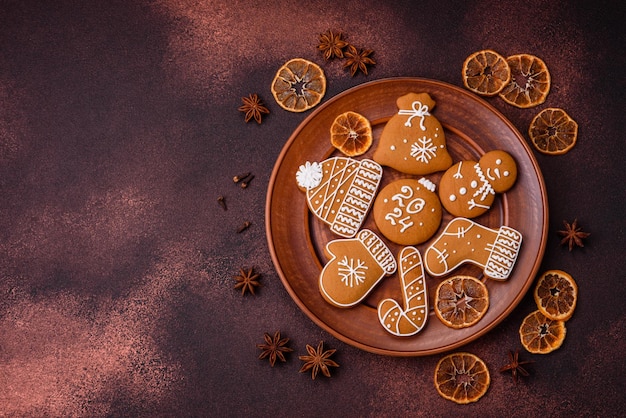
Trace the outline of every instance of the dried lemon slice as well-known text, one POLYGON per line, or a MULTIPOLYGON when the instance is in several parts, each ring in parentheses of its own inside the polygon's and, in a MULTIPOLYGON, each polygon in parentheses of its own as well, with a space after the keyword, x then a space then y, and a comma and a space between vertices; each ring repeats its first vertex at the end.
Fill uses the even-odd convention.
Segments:
POLYGON ((562 344, 565 338, 566 330, 564 321, 554 320, 547 317, 539 310, 537 310, 528 315, 522 322, 519 331, 521 342, 525 349, 531 353, 540 354, 547 354, 559 348, 562 344))
POLYGON ((509 83, 511 76, 510 68, 505 58, 496 52, 491 50, 481 50, 468 56, 463 65, 463 82, 466 88, 478 94, 488 96, 493 96, 497 94, 509 83))
POLYGON ((373 138, 371 125, 368 119, 356 112, 348 111, 337 116, 331 126, 330 131, 332 145, 347 156, 357 156, 366 152, 372 144, 373 138))
POLYGON ((447 355, 438 361, 435 371, 434 382, 437 391, 441 396, 458 404, 466 404, 477 401, 485 394, 489 387, 490 383, 490 375, 487 366, 480 358, 473 354, 464 352, 460 352, 447 355))
POLYGON ((437 288, 434 307, 436 315, 446 326, 457 329, 468 327, 478 322, 485 314, 489 306, 489 297, 487 288, 482 282, 475 278, 470 276, 455 276, 442 281, 437 288))
POLYGON ((295 58, 290 60, 280 67, 275 76, 272 82, 271 89, 273 95, 278 104, 284 109, 293 112, 303 112, 317 105, 322 99, 325 93, 326 87, 326 79, 323 71, 317 64, 302 58, 295 58))
POLYGON ((549 270, 542 275, 537 284, 534 290, 534 298, 538 308, 548 319, 567 321, 573 314, 576 306, 578 290, 577 286, 573 278, 566 272, 559 270, 549 270))
POLYGON ((550 74, 546 65, 540 58, 529 54, 519 54, 511 56, 506 59, 511 71, 511 80, 502 90, 499 94, 502 99, 508 103, 520 108, 527 108, 536 106, 544 102, 549 92, 551 84, 551 79, 550 74))
POLYGON ((529 136, 535 148, 544 154, 559 155, 566 153, 575 145, 577 139, 578 125, 564 110, 557 108, 546 108, 534 117, 529 128, 529 136))

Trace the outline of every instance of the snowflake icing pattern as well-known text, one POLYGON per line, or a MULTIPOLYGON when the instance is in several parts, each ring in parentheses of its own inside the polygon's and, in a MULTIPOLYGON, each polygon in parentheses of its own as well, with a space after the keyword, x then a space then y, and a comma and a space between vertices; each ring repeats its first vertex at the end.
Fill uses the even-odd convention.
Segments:
POLYGON ((410 155, 420 162, 427 163, 436 155, 437 147, 432 142, 432 138, 426 138, 426 136, 421 137, 423 138, 418 138, 417 142, 414 142, 411 146, 411 150, 410 155))
POLYGON ((347 256, 344 256, 342 260, 337 264, 339 265, 338 272, 341 278, 341 281, 347 286, 352 287, 357 286, 363 283, 365 279, 365 272, 368 268, 365 263, 358 259, 355 260, 350 257, 349 261, 347 256))

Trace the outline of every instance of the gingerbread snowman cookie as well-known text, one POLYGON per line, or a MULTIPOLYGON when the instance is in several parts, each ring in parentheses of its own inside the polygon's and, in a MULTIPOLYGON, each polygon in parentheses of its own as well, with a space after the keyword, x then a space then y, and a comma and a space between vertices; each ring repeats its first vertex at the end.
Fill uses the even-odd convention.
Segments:
POLYGON ((378 188, 383 172, 382 167, 377 163, 369 159, 357 160, 345 157, 334 157, 321 162, 307 162, 299 167, 296 177, 297 184, 301 190, 305 191, 309 209, 321 220, 330 226, 331 230, 338 235, 348 238, 355 236, 365 219, 378 188))
POLYGON ((426 93, 409 93, 397 99, 398 113, 391 117, 383 129, 378 145, 373 155, 374 161, 407 174, 423 175, 445 170, 452 165, 452 159, 447 149, 443 127, 436 117, 431 114, 436 102, 426 93))
POLYGON ((394 273, 397 268, 395 259, 391 251, 375 233, 367 229, 363 229, 353 238, 332 240, 325 246, 325 253, 329 258, 320 275, 319 282, 320 293, 328 303, 341 308, 349 308, 361 302, 383 278, 394 273))
POLYGON ((503 193, 510 189, 515 183, 517 176, 517 165, 512 156, 504 151, 496 150, 488 152, 481 157, 479 161, 462 161, 449 168, 443 175, 439 184, 439 194, 442 205, 451 214, 458 217, 474 218, 486 212, 491 206, 495 198, 495 193, 503 193))
POLYGON ((416 245, 427 241, 438 230, 442 217, 442 208, 438 197, 435 191, 435 184, 424 177, 418 180, 406 178, 393 181, 382 189, 378 194, 374 203, 373 210, 374 219, 379 231, 389 240, 401 245, 416 245))

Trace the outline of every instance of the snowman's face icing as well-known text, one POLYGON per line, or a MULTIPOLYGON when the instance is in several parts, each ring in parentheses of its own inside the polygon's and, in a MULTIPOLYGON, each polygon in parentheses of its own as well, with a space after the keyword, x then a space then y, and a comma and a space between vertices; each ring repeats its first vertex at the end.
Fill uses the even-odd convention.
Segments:
POLYGON ((486 178, 496 192, 501 193, 506 191, 512 187, 516 180, 517 174, 517 168, 514 159, 507 153, 503 151, 491 151, 486 154, 480 159, 479 164, 486 178))
POLYGON ((458 162, 452 177, 454 180, 454 186, 451 193, 446 197, 450 202, 469 211, 476 209, 481 211, 489 208, 493 200, 493 190, 481 171, 480 167, 477 163, 470 161, 458 162))

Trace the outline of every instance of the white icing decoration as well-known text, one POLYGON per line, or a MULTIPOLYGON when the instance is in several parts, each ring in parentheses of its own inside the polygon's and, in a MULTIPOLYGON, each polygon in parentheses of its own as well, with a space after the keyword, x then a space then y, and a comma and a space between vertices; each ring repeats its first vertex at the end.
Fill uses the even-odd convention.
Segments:
POLYGON ((395 151, 396 149, 395 145, 391 145, 390 148, 391 151, 395 151))
POLYGON ((433 182, 426 178, 422 177, 417 181, 421 184, 426 187, 429 191, 434 192, 436 188, 436 186, 433 182))
POLYGON ((425 136, 422 137, 417 139, 419 140, 411 145, 411 150, 410 155, 420 162, 427 163, 434 157, 436 156, 437 148, 433 143, 432 145, 432 139, 425 136))
POLYGON ((453 202, 456 201, 456 196, 453 194, 452 194, 449 196, 449 200, 453 202))
POLYGON ((504 171, 503 175, 506 177, 508 177, 510 174, 510 172, 508 171, 504 171))
POLYGON ((323 178, 322 171, 322 165, 316 161, 312 163, 307 161, 304 165, 300 165, 298 172, 296 174, 296 179, 299 186, 304 189, 309 190, 318 186, 323 178))
POLYGON ((476 188, 478 184, 476 180, 473 180, 470 185, 472 189, 473 188, 476 188))
POLYGON ((461 187, 459 190, 460 195, 465 195, 467 193, 467 189, 465 187, 461 187))
POLYGON ((420 127, 422 131, 425 131, 424 120, 425 116, 430 116, 428 106, 424 105, 419 101, 413 101, 411 109, 401 109, 398 111, 398 115, 410 115, 404 125, 408 127, 412 126, 411 120, 415 117, 420 117, 420 127))
POLYGON ((348 287, 352 287, 360 285, 365 281, 365 272, 368 268, 365 262, 363 262, 359 259, 355 259, 344 256, 342 260, 338 262, 338 273, 341 278, 341 282, 348 287))
POLYGON ((459 179, 463 178, 463 175, 461 173, 462 163, 461 161, 458 165, 458 167, 457 171, 453 176, 454 179, 459 179))

